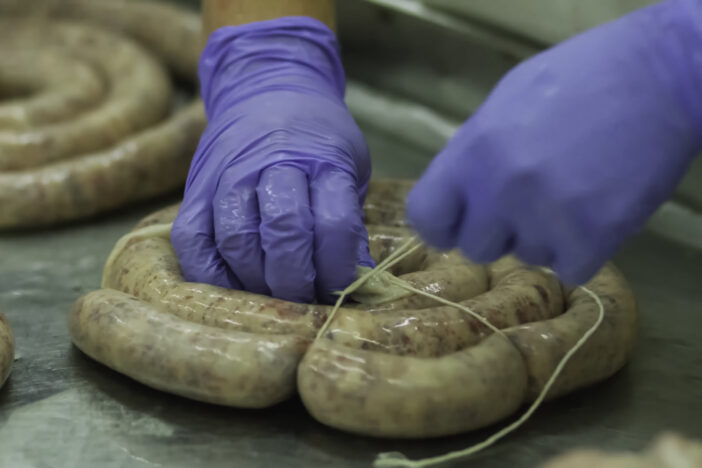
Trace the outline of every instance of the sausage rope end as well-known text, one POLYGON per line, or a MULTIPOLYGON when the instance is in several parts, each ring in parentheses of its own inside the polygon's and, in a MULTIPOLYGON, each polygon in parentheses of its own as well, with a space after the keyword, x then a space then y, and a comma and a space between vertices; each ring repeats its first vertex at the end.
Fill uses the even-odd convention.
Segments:
MULTIPOLYGON (((539 407, 569 360, 587 341, 600 325, 604 317, 604 307, 599 297, 591 290, 583 285, 579 287, 590 296, 598 306, 598 319, 583 335, 579 340, 563 357, 537 397, 524 414, 517 420, 481 442, 468 448, 438 456, 417 460, 409 460, 400 452, 380 453, 373 464, 377 467, 402 467, 421 468, 438 464, 472 455, 492 445, 499 440, 521 427, 539 407)), ((331 312, 317 334, 316 340, 324 336, 345 299, 359 289, 370 280, 407 257, 420 247, 417 237, 413 236, 373 269, 369 270, 341 292, 331 312)), ((169 239, 172 223, 147 226, 131 232, 119 239, 106 261, 103 278, 103 287, 106 287, 107 275, 115 261, 133 239, 156 237, 169 239)), ((467 307, 412 286, 401 279, 388 274, 386 279, 396 286, 411 292, 431 298, 443 304, 454 307, 469 314, 484 325, 510 342, 509 337, 483 317, 467 307)))

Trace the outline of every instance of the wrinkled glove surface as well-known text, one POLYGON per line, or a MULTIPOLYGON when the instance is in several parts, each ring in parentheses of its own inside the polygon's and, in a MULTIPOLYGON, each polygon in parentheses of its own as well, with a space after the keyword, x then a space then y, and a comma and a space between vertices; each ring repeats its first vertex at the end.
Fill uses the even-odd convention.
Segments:
POLYGON ((702 9, 698 0, 673 0, 645 8, 572 38, 516 66, 498 84, 478 111, 465 123, 434 161, 409 195, 408 218, 428 243, 443 248, 460 247, 468 257, 478 261, 490 261, 512 252, 528 263, 552 267, 567 284, 584 283, 609 259, 624 240, 641 229, 649 216, 673 191, 702 141, 702 9))
POLYGON ((366 142, 344 103, 345 79, 334 32, 318 21, 304 17, 290 17, 218 29, 212 34, 200 59, 199 74, 208 123, 192 162, 181 207, 172 229, 172 241, 186 280, 239 289, 295 301, 332 300, 331 292, 341 290, 355 279, 356 265, 374 266, 368 251, 368 238, 362 219, 362 208, 370 176, 370 162, 366 142))

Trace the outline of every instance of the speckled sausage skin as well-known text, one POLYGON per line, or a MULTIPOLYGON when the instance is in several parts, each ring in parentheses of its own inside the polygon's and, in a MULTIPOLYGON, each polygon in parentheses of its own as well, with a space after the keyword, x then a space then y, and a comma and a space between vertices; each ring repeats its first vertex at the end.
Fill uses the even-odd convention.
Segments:
MULTIPOLYGON (((432 249, 422 248, 389 269, 389 271, 419 290, 430 292, 450 301, 460 301, 485 291, 487 287, 487 273, 484 267, 467 262, 458 252, 439 252, 432 249)), ((407 228, 368 225, 370 253, 373 258, 385 258, 410 238, 407 228)), ((406 297, 376 305, 362 306, 377 312, 402 309, 418 309, 436 306, 436 300, 421 295, 411 294, 406 297)), ((372 203, 376 196, 374 195, 369 202, 372 203)))
MULTIPOLYGON (((554 398, 610 377, 628 361, 633 351, 638 327, 638 317, 634 296, 622 275, 613 265, 608 264, 586 285, 601 299, 605 310, 604 320, 596 332, 572 358, 550 391, 547 398, 554 398)), ((534 399, 541 390, 562 357, 596 321, 599 309, 590 296, 580 289, 576 289, 568 295, 565 312, 552 319, 527 324, 505 330, 505 332, 522 354, 530 376, 528 399, 534 399)))
POLYGON ((142 200, 178 188, 186 176, 193 149, 197 144, 205 123, 203 105, 198 101, 179 111, 170 119, 159 125, 127 139, 111 148, 86 155, 81 158, 50 164, 36 169, 0 174, 0 229, 43 226, 88 216, 138 200, 142 200))
POLYGON ((14 357, 14 337, 8 321, 2 313, 0 313, 0 387, 2 387, 10 373, 14 357))
POLYGON ((30 16, 36 18, 56 18, 93 24, 119 32, 134 38, 156 54, 179 78, 194 83, 197 66, 202 44, 200 16, 164 2, 143 0, 0 0, 0 16, 30 16))
POLYGON ((74 342, 81 350, 98 361, 147 385, 200 401, 249 408, 260 408, 280 402, 294 392, 296 366, 307 346, 307 340, 291 335, 263 335, 233 332, 179 319, 169 314, 160 313, 151 305, 119 291, 105 289, 86 294, 75 303, 69 317, 69 329, 74 342))
MULTIPOLYGON (((477 320, 464 312, 453 307, 438 305, 434 307, 417 310, 406 309, 378 313, 374 311, 364 312, 353 310, 342 310, 330 327, 326 338, 348 347, 399 355, 406 355, 425 358, 437 357, 475 345, 492 332, 477 320)), ((500 329, 555 317, 563 311, 563 298, 560 286, 553 276, 526 268, 517 262, 510 260, 504 260, 488 268, 491 285, 489 293, 485 287, 480 294, 471 296, 459 302, 480 315, 500 329)))
POLYGON ((320 422, 342 430, 379 437, 426 437, 463 432, 493 423, 511 414, 522 404, 527 382, 527 375, 518 351, 500 336, 491 336, 478 346, 431 359, 378 353, 341 346, 329 340, 321 340, 314 343, 307 352, 298 370, 298 390, 308 410, 320 422))
POLYGON ((407 195, 413 184, 413 181, 400 179, 396 180, 382 179, 377 180, 371 180, 369 187, 369 192, 375 194, 374 198, 366 200, 364 207, 365 218, 366 224, 404 227, 408 226, 404 208, 407 195))
POLYGON ((166 67, 184 81, 196 85, 196 68, 201 42, 198 14, 152 2, 73 0, 0 0, 0 104, 0 230, 44 226, 82 218, 176 189, 184 183, 191 158, 206 122, 202 104, 197 100, 183 106, 176 102, 166 67))
MULTIPOLYGON (((347 304, 341 308, 322 337, 314 339, 330 313, 330 306, 293 303, 244 292, 185 282, 166 233, 179 208, 173 205, 143 219, 106 267, 102 285, 106 287, 75 307, 69 321, 98 309, 104 317, 125 313, 123 308, 102 306, 114 298, 129 298, 130 309, 150 317, 168 316, 167 323, 187 327, 195 323, 221 335, 242 337, 240 353, 258 363, 259 340, 298 339, 305 350, 273 359, 259 372, 268 374, 249 378, 265 379, 279 399, 294 392, 296 386, 290 384, 289 364, 293 359, 297 366, 296 388, 310 414, 324 424, 347 431, 379 437, 421 438, 452 434, 479 428, 507 417, 537 395, 561 358, 596 320, 599 309, 591 297, 579 289, 565 291, 551 272, 527 266, 509 256, 486 266, 473 264, 454 252, 442 253, 423 247, 391 268, 392 273, 414 286, 461 303, 504 331, 499 335, 459 309, 430 303, 413 293, 395 295, 365 304, 347 304), (146 237, 138 231, 147 228, 158 236, 146 237)), ((188 349, 197 354, 201 349, 189 345, 182 329, 155 320, 147 326, 133 318, 135 325, 111 334, 112 319, 104 318, 93 332, 79 336, 72 326, 73 340, 92 357, 153 387, 187 396, 181 385, 172 386, 168 376, 178 375, 204 389, 194 398, 209 401, 224 401, 230 393, 224 386, 210 387, 195 364, 182 364, 150 350, 148 336, 172 333, 189 363, 188 349), (98 353, 105 341, 109 341, 110 354, 98 353), (128 352, 130 362, 113 363, 128 352)), ((574 355, 550 394, 550 399, 609 377, 630 358, 636 331, 636 305, 623 277, 609 264, 588 285, 604 304, 604 321, 585 347, 574 355)), ((412 235, 394 216, 384 225, 368 225, 371 255, 380 262, 412 235)), ((384 205, 387 212, 401 212, 408 183, 377 180, 370 185, 366 207, 384 205)), ((231 402, 244 399, 238 383, 231 379, 231 402)), ((275 353, 291 353, 290 349, 271 347, 275 353)), ((198 343, 208 349, 207 339, 198 343)))
POLYGON ((195 321, 211 326, 236 331, 272 334, 293 334, 312 339, 317 329, 325 322, 329 307, 294 303, 240 291, 230 290, 204 284, 184 282, 174 251, 169 242, 163 239, 146 239, 129 245, 116 261, 107 276, 106 287, 131 294, 163 311, 189 321, 195 321))
MULTIPOLYGON (((150 386, 186 395, 181 386, 173 387, 170 376, 194 372, 192 368, 185 369, 177 360, 169 360, 167 356, 135 352, 129 363, 118 365, 119 355, 124 352, 126 342, 131 343, 130 350, 148 346, 148 337, 162 327, 164 336, 170 335, 173 326, 168 328, 160 323, 142 333, 147 326, 133 319, 133 314, 126 318, 122 316, 126 309, 159 317, 168 316, 168 323, 197 324, 216 331, 224 336, 238 336, 251 338, 244 346, 253 346, 257 339, 276 340, 293 337, 306 346, 314 337, 330 311, 329 306, 292 303, 240 291, 227 290, 207 285, 184 282, 175 254, 169 242, 161 238, 136 239, 128 245, 105 273, 105 285, 109 288, 98 291, 79 301, 70 314, 71 334, 76 344, 90 356, 150 386), (101 328, 93 328, 94 333, 79 332, 76 323, 90 311, 99 308, 103 317, 114 311, 114 317, 103 319, 101 328), (123 323, 128 320, 131 325, 115 335, 110 332, 112 322, 123 323), (126 293, 131 300, 119 309, 106 303, 114 302, 114 298, 124 299, 126 293), (106 336, 113 351, 107 354, 101 351, 105 346, 106 336), (158 367, 160 374, 147 371, 151 367, 158 367)), ((458 276, 466 266, 476 271, 477 288, 468 284, 464 294, 479 293, 488 288, 484 268, 450 257, 420 249, 417 258, 408 260, 402 267, 410 270, 428 262, 434 265, 444 262, 443 269, 455 268, 458 276)), ((271 367, 259 371, 268 373, 267 386, 277 389, 274 395, 290 395, 295 387, 290 385, 289 367, 271 367)), ((196 399, 240 406, 244 405, 244 398, 237 393, 226 397, 219 391, 204 390, 196 399)), ((172 222, 178 207, 169 207, 144 219, 135 229, 172 222)), ((408 235, 387 242, 388 234, 371 239, 371 246, 374 251, 385 249, 386 254, 408 235)), ((275 353, 289 353, 289 348, 275 348, 275 353)), ((183 342, 176 339, 185 351, 192 348, 183 342)), ((258 348, 248 351, 239 351, 251 356, 258 348)), ((295 359, 296 366, 302 356, 301 352, 295 359)), ((278 362, 289 362, 283 356, 278 362)), ((268 398, 268 404, 274 404, 274 400, 268 398)), ((199 382, 195 375, 191 380, 199 382)))
POLYGON ((13 130, 27 130, 40 125, 48 124, 73 117, 90 108, 97 101, 103 98, 106 91, 105 83, 90 66, 77 59, 67 56, 57 56, 55 52, 45 51, 27 51, 22 48, 9 50, 4 47, 0 56, 0 96, 5 98, 0 103, 0 131, 13 130), (13 100, 12 96, 21 96, 31 92, 31 97, 13 100))
MULTIPOLYGON (((408 310, 364 316, 348 313, 338 315, 325 338, 314 343, 301 363, 298 375, 298 388, 307 409, 319 421, 347 431, 386 437, 428 437, 467 431, 493 423, 514 412, 524 401, 529 375, 518 350, 502 336, 489 336, 491 331, 464 312, 448 307, 437 307, 421 310, 408 310)), ((562 312, 563 302, 560 285, 551 275, 526 268, 514 261, 502 260, 491 269, 491 291, 461 302, 499 328, 555 317, 562 312)))

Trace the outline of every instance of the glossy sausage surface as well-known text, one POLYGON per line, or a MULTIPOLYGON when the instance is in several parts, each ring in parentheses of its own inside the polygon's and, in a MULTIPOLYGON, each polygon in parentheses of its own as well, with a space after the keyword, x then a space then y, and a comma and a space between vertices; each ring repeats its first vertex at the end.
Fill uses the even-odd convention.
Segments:
MULTIPOLYGON (((104 289, 82 299, 71 314, 70 323, 81 323, 99 310, 100 325, 71 326, 74 341, 92 357, 151 386, 201 400, 250 407, 241 380, 266 383, 270 391, 256 400, 257 407, 273 404, 297 391, 312 416, 325 424, 351 432, 380 437, 433 437, 476 429, 502 420, 536 397, 562 357, 596 321, 600 309, 582 289, 565 290, 552 273, 525 265, 509 257, 487 265, 475 265, 454 252, 437 252, 424 246, 391 269, 394 274, 416 287, 461 303, 504 332, 497 335, 475 318, 455 308, 429 302, 413 293, 362 304, 347 303, 341 308, 322 337, 314 339, 330 312, 330 306, 287 302, 264 296, 184 281, 168 235, 141 236, 139 230, 168 228, 178 210, 171 206, 144 219, 105 269, 104 289), (225 336, 238 340, 237 351, 245 360, 227 359, 227 352, 220 353, 234 380, 208 382, 207 366, 220 367, 198 357, 203 350, 220 347, 225 336), (151 349, 150 335, 181 345, 179 358, 171 359, 168 344, 158 345, 165 353, 151 349), (188 342, 192 326, 199 329, 197 345, 188 342), (111 333, 114 322, 135 324, 111 333), (184 390, 174 375, 196 387, 184 390), (296 383, 291 383, 291 369, 295 369, 296 383), (109 305, 114 299, 126 306, 109 305), (95 351, 108 346, 109 352, 95 351)), ((550 393, 549 399, 605 379, 622 367, 630 357, 636 337, 637 316, 634 298, 621 274, 609 264, 587 285, 603 301, 604 321, 582 350, 574 355, 550 393)), ((413 234, 393 220, 385 225, 368 225, 371 252, 379 262, 413 234)), ((391 195, 406 192, 406 182, 387 180, 372 183, 366 202, 371 211, 395 197, 394 211, 403 212, 402 196, 391 195)))

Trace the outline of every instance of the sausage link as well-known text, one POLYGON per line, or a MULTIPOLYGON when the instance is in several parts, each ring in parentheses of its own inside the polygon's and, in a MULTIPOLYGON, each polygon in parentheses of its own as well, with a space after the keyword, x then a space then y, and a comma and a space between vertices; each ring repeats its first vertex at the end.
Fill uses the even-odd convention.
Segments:
POLYGON ((491 336, 477 346, 444 356, 430 359, 407 356, 390 355, 345 347, 329 340, 318 340, 310 347, 302 361, 298 373, 298 390, 306 408, 319 422, 347 431, 380 437, 430 437, 461 432, 485 426, 508 416, 522 404, 527 383, 526 371, 518 351, 501 336, 491 336))
MULTIPOLYGON (((352 432, 381 437, 434 437, 475 429, 505 418, 537 395, 559 361, 594 323, 600 309, 582 289, 564 290, 552 273, 526 266, 509 256, 486 266, 473 265, 453 253, 441 253, 422 247, 391 269, 394 274, 430 291, 431 283, 446 288, 445 294, 460 297, 463 304, 505 332, 496 334, 462 310, 420 302, 413 294, 400 296, 384 302, 341 307, 324 335, 309 345, 330 312, 329 306, 291 303, 249 293, 184 282, 177 259, 167 236, 162 235, 176 216, 178 206, 172 206, 143 219, 137 226, 161 237, 146 237, 137 231, 110 258, 103 277, 105 286, 122 291, 135 309, 147 308, 149 316, 168 317, 168 322, 186 327, 192 322, 224 336, 246 336, 260 341, 296 337, 304 348, 295 354, 285 347, 272 347, 278 359, 297 363, 297 389, 310 414, 325 424, 352 432)), ((582 350, 575 354, 551 393, 551 398, 606 378, 620 368, 630 356, 636 329, 636 305, 627 284, 613 266, 606 266, 587 286, 602 298, 605 321, 582 350)), ((123 355, 130 356, 120 372, 147 376, 160 361, 147 353, 135 354, 122 346, 132 338, 112 334, 112 322, 104 322, 89 339, 98 347, 105 340, 112 354, 87 353, 110 366, 123 355)), ((407 228, 368 226, 371 252, 379 263, 413 235, 407 228)), ((135 326, 143 343, 153 334, 164 340, 173 335, 185 354, 200 352, 180 336, 183 332, 154 320, 153 326, 135 326)), ((239 351, 257 365, 257 342, 243 342, 239 351)), ((179 384, 171 388, 167 377, 147 384, 185 395, 179 384)), ((270 371, 278 383, 281 374, 265 366, 248 377, 265 380, 270 371)), ((111 300, 102 297, 108 289, 95 296, 90 308, 96 310, 111 300)), ((368 199, 373 200, 386 186, 371 183, 368 199)), ((208 390, 209 402, 217 392, 208 390)), ((115 307, 106 304, 105 315, 115 307)))
POLYGON ((0 173, 0 229, 43 226, 88 216, 132 202, 149 198, 180 186, 185 178, 192 156, 205 124, 202 102, 198 101, 178 112, 170 119, 159 125, 129 138, 109 149, 90 154, 78 159, 51 164, 34 169, 10 173, 0 173))
MULTIPOLYGON (((504 417, 524 402, 536 397, 562 357, 593 324, 599 312, 597 304, 581 289, 569 294, 566 313, 548 320, 537 313, 527 319, 539 321, 504 330, 508 337, 492 335, 473 345, 438 357, 433 353, 445 351, 441 343, 457 339, 447 310, 428 309, 403 316, 404 323, 364 325, 372 332, 384 328, 385 334, 375 334, 373 340, 363 340, 364 329, 357 323, 370 320, 369 316, 350 316, 342 314, 327 336, 313 344, 300 365, 298 373, 298 390, 308 410, 323 423, 349 431, 385 437, 421 437, 446 435, 479 427, 504 417), (429 327, 408 326, 412 333, 405 334, 407 344, 387 348, 376 344, 381 340, 398 333, 395 329, 412 322, 422 311, 427 313, 426 322, 433 320, 442 328, 438 334, 429 327), (470 397, 459 405, 445 404, 442 398, 454 391, 462 391, 470 397), (451 359, 462 361, 470 358, 473 365, 465 369, 450 367, 451 359), (441 389, 433 388, 436 400, 430 401, 425 389, 433 385, 442 385, 441 389), (518 397, 507 392, 501 385, 512 385, 518 388, 518 397), (524 382, 506 382, 509 375, 524 376, 524 382), (480 406, 483 411, 475 418, 469 404, 480 406), (484 394, 487 382, 495 385, 492 396, 484 394), (443 375, 443 365, 454 375, 443 375), (342 329, 345 342, 336 339, 342 329), (433 341, 441 344, 422 348, 433 341), (389 354, 389 351, 416 354, 389 354), (362 343, 354 348, 348 344, 362 343), (510 409, 503 413, 505 403, 510 409)), ((604 308, 604 322, 583 348, 575 354, 549 394, 552 398, 608 377, 623 366, 631 353, 636 331, 636 308, 631 293, 618 272, 609 265, 588 286, 601 297, 604 308)), ((520 321, 519 309, 535 312, 539 309, 560 312, 563 306, 557 300, 559 288, 552 277, 551 296, 546 296, 525 278, 527 274, 551 277, 544 273, 524 269, 508 270, 495 289, 472 300, 483 301, 503 318, 507 315, 520 321), (523 287, 532 288, 531 299, 523 287)), ((500 327, 509 326, 511 320, 506 320, 500 327)))
MULTIPOLYGON (((391 271, 402 280, 416 289, 450 301, 463 301, 487 290, 487 270, 482 266, 470 263, 456 252, 442 253, 424 247, 417 250, 410 268, 406 268, 409 259, 399 262, 391 271)), ((436 299, 407 291, 403 296, 388 301, 372 303, 361 307, 377 312, 382 312, 392 310, 419 309, 437 306, 436 299)))
POLYGON ((368 195, 364 207, 365 220, 367 224, 400 227, 408 227, 408 223, 406 219, 404 206, 406 197, 414 182, 409 180, 387 179, 374 179, 370 181, 368 195))
POLYGON ((104 289, 89 293, 76 301, 68 317, 69 332, 76 346, 88 355, 115 370, 151 387, 204 402, 250 408, 266 407, 284 400, 295 392, 295 374, 298 363, 308 344, 304 338, 290 335, 258 335, 228 331, 180 319, 158 311, 152 306, 134 297, 115 290, 104 289))
MULTIPOLYGON (((484 268, 469 262, 456 252, 440 252, 421 246, 410 255, 387 270, 415 288, 452 301, 459 301, 473 296, 486 290, 487 284, 487 276, 484 268)), ((410 238, 408 230, 403 228, 368 225, 370 253, 372 257, 383 259, 390 255, 410 238)), ((419 309, 436 305, 436 300, 409 292, 387 301, 370 302, 359 307, 375 311, 384 311, 396 309, 419 309)))
MULTIPOLYGON (((410 240, 411 234, 407 229, 396 227, 366 224, 369 238, 369 250, 372 258, 377 259, 384 259, 393 253, 404 244, 410 240)), ((390 268, 389 271, 396 275, 411 271, 415 271, 426 259, 427 249, 422 249, 415 252, 390 268)))
POLYGON ((169 242, 163 239, 144 239, 130 245, 116 258, 110 271, 106 273, 105 285, 134 295, 142 300, 153 304, 161 310, 187 320, 200 322, 210 326, 240 331, 270 334, 292 334, 312 338, 326 319, 329 307, 289 302, 255 294, 184 281, 174 252, 169 242))
MULTIPOLYGON (((466 312, 447 306, 439 306, 418 310, 404 310, 361 313, 355 310, 341 310, 331 325, 326 337, 345 346, 391 354, 406 355, 428 358, 442 356, 476 344, 493 332, 466 312)), ((563 300, 559 283, 550 275, 520 267, 502 272, 492 289, 460 303, 481 316, 498 328, 505 328, 521 324, 555 317, 562 312, 563 300)))
POLYGON ((171 98, 171 84, 167 75, 157 62, 128 39, 84 25, 61 23, 39 23, 28 21, 0 21, 0 43, 3 48, 22 48, 28 55, 33 48, 58 51, 80 59, 91 65, 106 81, 109 89, 101 105, 70 120, 19 132, 0 132, 0 171, 25 169, 68 158, 115 144, 128 135, 152 125, 162 119, 169 110, 171 98))
POLYGON ((392 207, 396 211, 403 211, 405 204, 407 195, 414 185, 414 180, 386 178, 374 178, 369 183, 368 192, 365 203, 365 207, 371 206, 377 204, 381 204, 388 207, 392 207))
MULTIPOLYGON (((633 350, 638 326, 638 319, 634 297, 621 273, 613 265, 607 265, 586 285, 601 299, 605 312, 603 322, 580 350, 574 354, 551 389, 547 397, 554 398, 610 377, 627 362, 633 350)), ((576 289, 569 294, 564 313, 552 319, 527 324, 505 331, 523 355, 530 378, 528 399, 536 398, 562 358, 597 320, 599 308, 589 295, 581 289, 576 289)))
POLYGON ((0 0, 0 96, 11 99, 0 104, 0 230, 44 226, 86 217, 175 189, 183 184, 191 158, 205 124, 202 102, 194 100, 182 107, 183 93, 174 94, 165 66, 194 89, 201 40, 199 15, 160 3, 123 0, 107 1, 81 0, 0 0), (176 113, 170 110, 185 107, 176 113))
MULTIPOLYGON (((263 333, 292 333, 307 337, 313 337, 324 322, 330 310, 328 306, 293 303, 241 291, 233 291, 208 285, 196 284, 184 282, 176 256, 168 240, 151 238, 130 241, 105 274, 105 286, 132 294, 186 320, 195 315, 209 325, 243 331, 263 333)), ((471 276, 462 276, 460 266, 453 270, 457 278, 465 279, 464 292, 469 294, 475 290, 484 291, 486 281, 480 270, 471 276)), ((143 228, 149 225, 171 223, 177 211, 175 206, 150 217, 139 225, 143 228)), ((442 281, 434 281, 433 288, 441 293, 442 281)), ((402 301, 412 302, 416 296, 412 294, 402 301)), ((371 246, 373 250, 374 241, 371 237, 371 246)), ((462 288, 453 286, 456 291, 462 288)))
MULTIPOLYGON (((468 261, 457 252, 441 252, 422 246, 411 254, 387 270, 415 288, 452 301, 460 301, 485 291, 487 286, 487 278, 485 269, 468 261)), ((408 229, 395 226, 387 226, 367 225, 371 257, 383 259, 390 255, 410 239, 411 233, 408 229)), ((385 311, 395 309, 417 309, 435 306, 436 300, 420 295, 407 292, 397 298, 387 301, 367 303, 359 307, 375 311, 385 311)), ((369 194, 370 199, 378 196, 371 190, 369 194)), ((372 189, 379 185, 371 184, 372 189)))
POLYGON ((148 226, 170 224, 175 220, 180 208, 180 203, 173 204, 159 210, 151 214, 146 216, 137 223, 131 232, 137 231, 148 226))
POLYGON ((64 54, 57 55, 56 52, 42 51, 10 50, 4 49, 0 55, 0 95, 3 99, 0 103, 0 130, 27 130, 37 126, 56 122, 73 117, 88 109, 103 98, 106 90, 102 77, 90 66, 84 62, 64 54))

